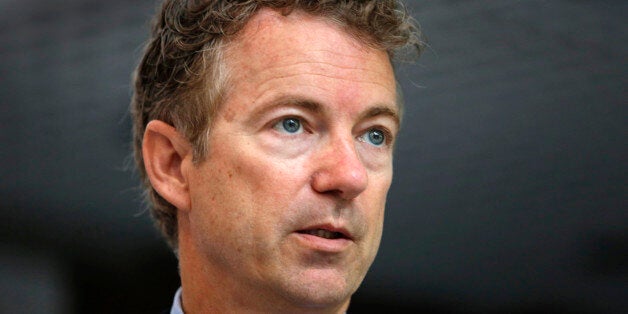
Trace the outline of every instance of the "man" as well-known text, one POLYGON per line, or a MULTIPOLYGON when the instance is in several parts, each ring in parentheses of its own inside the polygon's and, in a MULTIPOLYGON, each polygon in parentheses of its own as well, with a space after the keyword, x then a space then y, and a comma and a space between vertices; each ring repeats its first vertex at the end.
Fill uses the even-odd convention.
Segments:
POLYGON ((386 196, 392 177, 392 152, 402 116, 391 59, 394 51, 407 46, 421 47, 416 27, 396 1, 165 1, 154 27, 152 38, 136 74, 133 107, 136 160, 152 203, 152 214, 179 258, 181 288, 175 298, 172 313, 268 312, 273 313, 345 313, 352 294, 356 291, 376 255, 381 237, 386 196))

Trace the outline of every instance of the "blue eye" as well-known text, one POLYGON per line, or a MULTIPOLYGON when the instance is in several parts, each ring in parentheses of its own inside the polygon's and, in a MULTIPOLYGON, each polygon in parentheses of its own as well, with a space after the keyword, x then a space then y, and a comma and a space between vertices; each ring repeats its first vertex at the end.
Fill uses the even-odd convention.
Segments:
POLYGON ((386 143, 386 134, 384 131, 377 129, 369 129, 362 137, 362 139, 376 146, 380 146, 386 143))
POLYGON ((281 128, 283 132, 284 131, 290 133, 298 133, 303 130, 302 129, 300 120, 296 118, 284 118, 280 123, 281 126, 279 126, 279 122, 275 127, 276 128, 281 128))

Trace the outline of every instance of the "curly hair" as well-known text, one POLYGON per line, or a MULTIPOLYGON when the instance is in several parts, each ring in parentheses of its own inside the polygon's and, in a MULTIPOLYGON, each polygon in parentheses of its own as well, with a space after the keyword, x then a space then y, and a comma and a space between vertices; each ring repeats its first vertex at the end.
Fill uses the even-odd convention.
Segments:
POLYGON ((172 248, 177 251, 177 209, 154 190, 147 177, 142 154, 142 142, 146 126, 149 121, 156 119, 168 123, 189 140, 193 148, 193 161, 202 161, 207 151, 206 144, 212 118, 223 100, 228 79, 228 70, 225 65, 223 53, 230 40, 234 38, 252 16, 262 7, 274 9, 286 15, 295 10, 322 17, 342 27, 346 32, 366 45, 388 52, 391 61, 398 51, 410 49, 418 56, 422 50, 423 44, 418 26, 398 0, 170 0, 166 0, 154 20, 151 35, 142 58, 134 74, 134 91, 131 104, 135 161, 144 187, 146 198, 151 206, 152 217, 172 248))

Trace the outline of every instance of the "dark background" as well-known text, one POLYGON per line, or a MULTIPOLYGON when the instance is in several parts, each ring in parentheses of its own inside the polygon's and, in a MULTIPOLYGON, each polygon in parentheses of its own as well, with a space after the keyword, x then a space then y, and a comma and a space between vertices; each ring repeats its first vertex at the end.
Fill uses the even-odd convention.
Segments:
MULTIPOLYGON (((416 64, 399 67, 407 105, 403 131, 396 156, 396 176, 389 197, 383 242, 380 252, 349 312, 382 311, 443 313, 628 313, 627 104, 626 97, 628 42, 626 22, 627 1, 489 1, 437 1, 409 1, 409 7, 427 35, 430 47, 416 64)), ((130 77, 148 33, 148 22, 156 6, 155 1, 69 1, 1 0, 0 5, 0 266, 0 313, 154 313, 169 307, 178 283, 176 260, 154 229, 141 203, 136 174, 129 170, 130 143, 130 77)))

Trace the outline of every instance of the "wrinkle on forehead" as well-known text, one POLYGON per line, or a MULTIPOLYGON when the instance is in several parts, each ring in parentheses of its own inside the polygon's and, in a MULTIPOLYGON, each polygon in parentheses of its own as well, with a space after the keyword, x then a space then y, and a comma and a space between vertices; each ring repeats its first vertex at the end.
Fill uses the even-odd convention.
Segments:
MULTIPOLYGON (((386 51, 374 49, 362 43, 334 23, 323 17, 314 16, 296 9, 287 16, 273 9, 263 8, 250 19, 243 29, 233 40, 230 44, 231 48, 240 47, 229 51, 238 50, 245 54, 250 53, 259 54, 258 47, 263 46, 277 47, 279 49, 267 49, 261 53, 267 63, 287 63, 294 58, 293 53, 287 54, 281 47, 292 52, 297 51, 307 56, 319 56, 329 55, 329 62, 339 66, 346 64, 355 64, 355 68, 360 68, 359 56, 352 54, 344 54, 340 51, 355 51, 365 55, 380 54, 389 57, 386 51), (276 40, 278 33, 288 39, 280 41, 276 40), (330 28, 338 31, 331 34, 327 32, 330 28), (325 38, 323 43, 314 39, 325 38), (322 27, 312 27, 311 24, 318 24, 322 27), (307 43, 308 45, 298 45, 294 43, 307 43), (286 32, 285 29, 292 29, 292 32, 286 32), (317 46, 309 45, 316 42, 317 46)), ((233 58, 235 62, 247 62, 242 58, 233 58)))
MULTIPOLYGON (((339 84, 346 82, 373 84, 386 89, 395 98, 390 101, 397 105, 397 88, 393 70, 386 51, 375 49, 362 43, 333 22, 296 10, 286 16, 272 9, 261 9, 228 44, 225 59, 228 68, 234 70, 232 74, 233 83, 246 82, 257 82, 246 88, 254 88, 259 92, 270 91, 284 80, 298 80, 302 86, 311 84, 314 88, 333 88, 333 84, 315 84, 317 80, 328 78, 337 79, 339 84), (388 62, 381 62, 377 60, 385 60, 388 62)), ((248 84, 237 84, 242 88, 248 84)))

